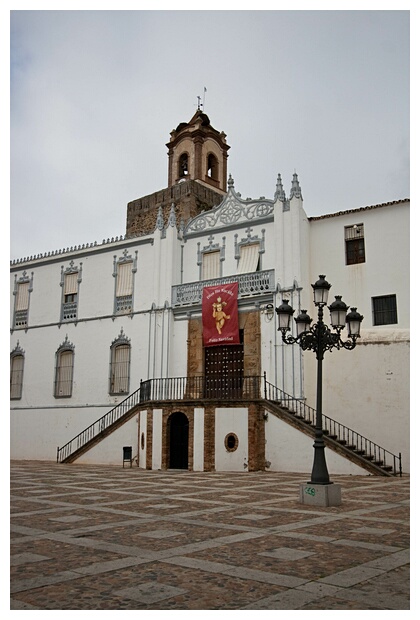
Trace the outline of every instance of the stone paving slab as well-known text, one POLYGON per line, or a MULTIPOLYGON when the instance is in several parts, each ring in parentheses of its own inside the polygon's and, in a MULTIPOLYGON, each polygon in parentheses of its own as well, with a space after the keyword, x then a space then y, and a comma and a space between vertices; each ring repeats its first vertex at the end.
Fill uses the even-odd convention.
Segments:
POLYGON ((247 610, 406 610, 410 609, 409 500, 409 477, 387 478, 368 476, 334 476, 334 481, 342 486, 342 506, 326 508, 299 504, 299 486, 308 477, 301 474, 230 472, 145 471, 135 468, 19 461, 11 463, 10 610, 247 610))

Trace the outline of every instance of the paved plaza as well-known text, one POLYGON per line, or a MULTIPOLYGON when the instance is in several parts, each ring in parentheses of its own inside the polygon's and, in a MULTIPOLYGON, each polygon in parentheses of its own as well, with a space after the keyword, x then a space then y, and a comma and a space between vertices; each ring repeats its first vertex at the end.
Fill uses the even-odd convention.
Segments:
POLYGON ((331 476, 332 480, 342 485, 342 506, 329 508, 307 506, 299 503, 299 484, 309 479, 303 474, 261 472, 251 473, 212 473, 177 471, 145 471, 137 468, 90 465, 60 465, 50 462, 11 462, 11 604, 13 610, 409 610, 409 477, 393 478, 366 476, 331 476))

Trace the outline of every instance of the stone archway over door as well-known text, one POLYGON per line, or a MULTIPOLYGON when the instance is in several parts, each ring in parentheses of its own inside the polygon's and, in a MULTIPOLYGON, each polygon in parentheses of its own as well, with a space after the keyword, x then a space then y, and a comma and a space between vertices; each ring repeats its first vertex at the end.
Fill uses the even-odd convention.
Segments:
POLYGON ((188 451, 189 429, 189 421, 186 415, 181 412, 175 412, 170 417, 168 421, 169 425, 169 469, 188 469, 188 451))

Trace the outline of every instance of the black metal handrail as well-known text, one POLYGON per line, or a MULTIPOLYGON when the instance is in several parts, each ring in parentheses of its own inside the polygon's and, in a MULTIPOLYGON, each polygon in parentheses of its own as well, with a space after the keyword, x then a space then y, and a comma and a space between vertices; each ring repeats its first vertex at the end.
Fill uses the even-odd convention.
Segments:
MULTIPOLYGON (((57 462, 62 462, 93 440, 102 436, 117 422, 139 405, 149 402, 214 400, 221 401, 239 401, 264 399, 289 411, 309 425, 315 426, 316 410, 308 405, 301 399, 295 398, 267 381, 265 372, 263 376, 232 377, 228 376, 202 376, 180 377, 142 381, 139 388, 63 446, 57 449, 57 462)), ((324 433, 335 441, 382 468, 392 468, 394 475, 402 475, 401 453, 397 456, 349 428, 325 415, 322 415, 324 433)))
POLYGON ((92 440, 101 436, 112 426, 134 408, 146 402, 175 401, 218 400, 236 401, 260 399, 261 376, 232 377, 226 376, 193 376, 162 379, 151 379, 140 383, 139 388, 63 446, 57 449, 57 462, 62 462, 92 440))
MULTIPOLYGON (((353 430, 327 416, 322 413, 322 426, 324 434, 352 451, 384 469, 391 468, 394 475, 402 475, 402 466, 401 453, 397 456, 353 430)), ((291 396, 267 381, 264 375, 264 398, 269 401, 291 411, 299 419, 315 427, 316 419, 316 410, 308 405, 302 400, 291 396)))

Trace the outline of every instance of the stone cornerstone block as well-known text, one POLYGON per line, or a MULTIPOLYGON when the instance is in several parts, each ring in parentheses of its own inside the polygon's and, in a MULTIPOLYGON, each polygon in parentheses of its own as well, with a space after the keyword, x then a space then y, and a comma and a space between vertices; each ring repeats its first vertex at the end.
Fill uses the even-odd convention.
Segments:
POLYGON ((307 505, 328 507, 341 505, 341 485, 333 483, 327 485, 306 483, 301 483, 299 491, 300 502, 307 505))

